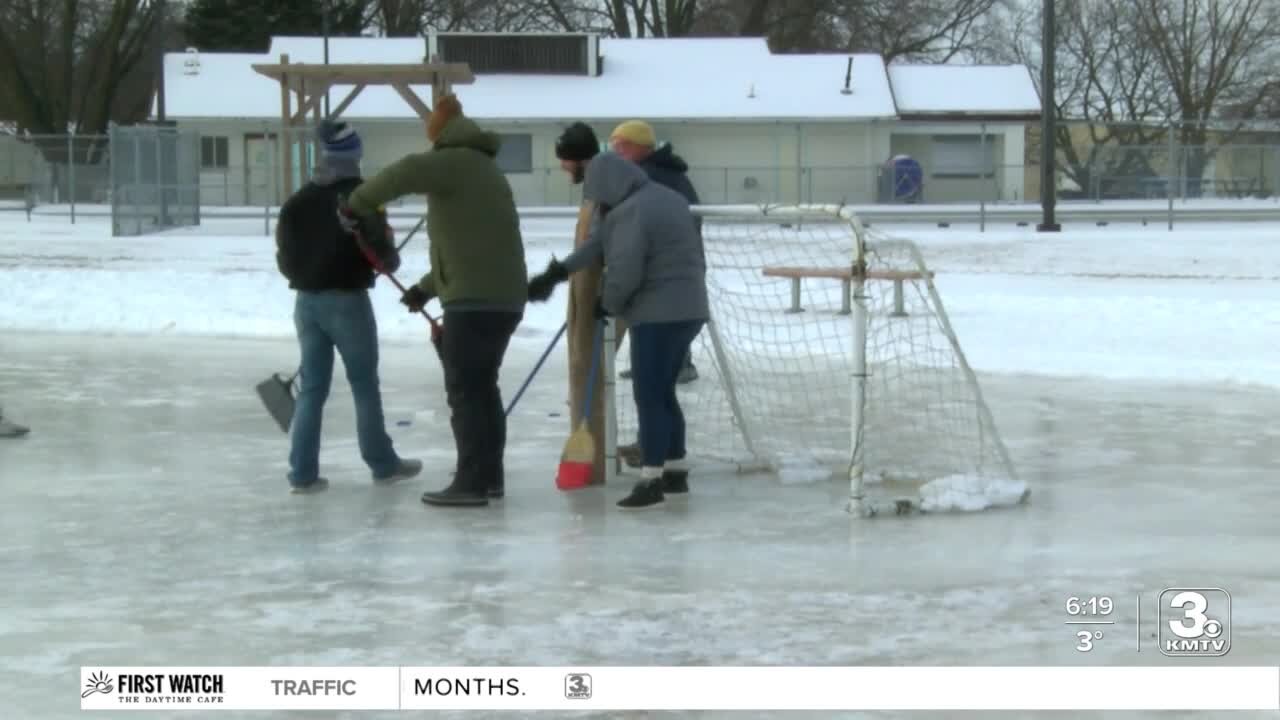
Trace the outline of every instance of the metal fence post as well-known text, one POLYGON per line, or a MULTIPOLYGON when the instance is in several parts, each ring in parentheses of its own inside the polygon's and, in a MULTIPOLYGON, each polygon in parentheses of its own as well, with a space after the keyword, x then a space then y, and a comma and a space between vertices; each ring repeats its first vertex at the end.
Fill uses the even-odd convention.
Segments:
POLYGON ((75 162, 74 141, 75 133, 73 128, 67 135, 68 183, 68 192, 70 199, 70 219, 73 226, 76 222, 76 204, 75 181, 75 162))
POLYGON ((1172 231, 1174 226, 1174 173, 1176 165, 1175 150, 1174 127, 1174 122, 1172 117, 1169 122, 1168 153, 1167 174, 1168 178, 1167 185, 1167 216, 1168 230, 1172 231))

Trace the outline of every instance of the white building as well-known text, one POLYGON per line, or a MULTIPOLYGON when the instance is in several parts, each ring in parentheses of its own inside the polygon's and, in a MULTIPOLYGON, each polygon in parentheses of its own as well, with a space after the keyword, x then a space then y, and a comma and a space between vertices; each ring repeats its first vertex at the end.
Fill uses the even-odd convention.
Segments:
MULTIPOLYGON (((1025 125, 1039 117, 1040 98, 1024 66, 888 66, 877 55, 773 55, 762 38, 615 39, 587 35, 485 35, 440 33, 424 38, 332 38, 328 46, 332 63, 414 63, 437 53, 445 61, 470 62, 477 82, 454 88, 468 115, 504 137, 500 159, 522 205, 572 204, 576 197, 554 158, 553 142, 565 126, 578 119, 594 125, 603 142, 616 122, 643 118, 691 164, 690 175, 705 203, 798 202, 877 202, 882 165, 896 154, 912 155, 924 168, 924 202, 1022 199, 1025 125)), ((172 53, 165 58, 165 117, 202 134, 202 203, 259 205, 278 201, 278 152, 272 152, 281 110, 281 87, 252 69, 253 63, 276 63, 286 53, 291 63, 323 63, 323 40, 279 36, 266 54, 172 53)), ((365 140, 367 174, 405 154, 428 148, 424 130, 414 111, 389 87, 367 87, 342 116, 357 125, 365 140)), ((340 103, 349 88, 334 88, 331 103, 340 103)), ((421 97, 430 98, 429 88, 418 88, 421 97)))

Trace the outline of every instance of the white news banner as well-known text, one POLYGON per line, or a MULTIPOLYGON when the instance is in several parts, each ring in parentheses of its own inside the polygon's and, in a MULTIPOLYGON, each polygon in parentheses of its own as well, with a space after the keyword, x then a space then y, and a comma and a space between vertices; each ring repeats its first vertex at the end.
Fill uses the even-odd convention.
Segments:
POLYGON ((152 709, 229 710, 800 710, 1280 710, 1280 667, 506 667, 81 667, 82 710, 138 710, 152 709))

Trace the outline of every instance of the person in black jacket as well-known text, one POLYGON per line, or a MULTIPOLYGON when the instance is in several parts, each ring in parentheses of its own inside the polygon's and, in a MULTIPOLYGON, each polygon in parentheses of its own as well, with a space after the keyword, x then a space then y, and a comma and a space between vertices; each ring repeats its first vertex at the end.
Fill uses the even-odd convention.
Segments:
POLYGON ((364 232, 359 239, 345 232, 338 214, 348 194, 361 183, 362 141, 354 129, 345 123, 325 121, 316 131, 323 151, 314 177, 282 205, 276 231, 278 269, 297 293, 294 318, 301 354, 301 383, 292 424, 288 480, 295 494, 323 491, 329 482, 319 475, 319 455, 323 409, 331 387, 335 347, 341 355, 355 403, 358 443, 362 458, 371 470, 375 483, 388 484, 417 475, 422 469, 421 461, 400 459, 386 430, 378 374, 379 353, 376 322, 368 291, 374 285, 375 271, 358 243, 366 242, 388 272, 395 272, 401 261, 383 214, 379 233, 364 232))
MULTIPOLYGON (((650 179, 680 193, 691 206, 700 204, 697 192, 687 175, 689 167, 682 157, 675 154, 669 142, 658 145, 655 132, 648 123, 638 120, 631 120, 619 124, 610 135, 610 148, 617 154, 639 165, 646 173, 650 179)), ((690 353, 686 357, 677 381, 682 385, 697 380, 698 374, 690 353)), ((701 230, 701 218, 696 218, 699 231, 701 230)), ((629 377, 629 373, 623 372, 623 378, 629 377)))

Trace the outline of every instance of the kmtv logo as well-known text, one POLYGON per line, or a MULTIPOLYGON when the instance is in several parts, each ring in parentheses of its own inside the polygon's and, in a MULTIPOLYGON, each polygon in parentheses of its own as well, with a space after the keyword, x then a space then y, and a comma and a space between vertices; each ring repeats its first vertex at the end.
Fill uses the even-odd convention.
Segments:
POLYGON ((1223 656, 1229 652, 1231 645, 1231 599, 1228 592, 1219 588, 1168 588, 1160 594, 1160 604, 1159 650, 1167 656, 1197 657, 1223 656))

